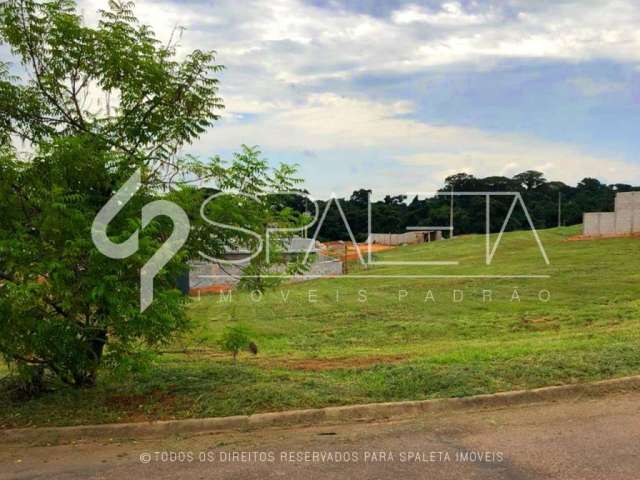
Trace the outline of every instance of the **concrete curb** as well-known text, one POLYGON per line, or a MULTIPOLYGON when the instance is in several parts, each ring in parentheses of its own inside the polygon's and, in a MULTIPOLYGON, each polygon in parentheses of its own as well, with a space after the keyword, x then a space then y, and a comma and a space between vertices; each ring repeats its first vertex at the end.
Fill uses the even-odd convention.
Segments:
POLYGON ((608 393, 640 390, 640 375, 590 383, 559 386, 456 398, 366 404, 257 414, 225 417, 148 422, 81 426, 0 430, 0 443, 63 443, 86 439, 113 439, 134 438, 230 431, 242 431, 272 427, 318 425, 409 417, 422 414, 488 408, 498 408, 575 398, 583 396, 600 396, 608 393))

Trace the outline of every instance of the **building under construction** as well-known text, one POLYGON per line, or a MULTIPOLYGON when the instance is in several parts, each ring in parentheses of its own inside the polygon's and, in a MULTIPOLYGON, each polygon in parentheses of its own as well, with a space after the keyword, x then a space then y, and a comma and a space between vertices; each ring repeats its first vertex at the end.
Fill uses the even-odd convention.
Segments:
POLYGON ((630 192, 617 193, 615 200, 615 212, 594 212, 584 213, 583 218, 583 236, 596 236, 619 235, 635 233, 640 232, 640 191, 630 192))
POLYGON ((423 230, 414 230, 403 233, 371 233, 369 238, 367 239, 367 243, 386 245, 393 245, 416 244, 442 240, 443 235, 441 230, 434 230, 427 229, 423 230))

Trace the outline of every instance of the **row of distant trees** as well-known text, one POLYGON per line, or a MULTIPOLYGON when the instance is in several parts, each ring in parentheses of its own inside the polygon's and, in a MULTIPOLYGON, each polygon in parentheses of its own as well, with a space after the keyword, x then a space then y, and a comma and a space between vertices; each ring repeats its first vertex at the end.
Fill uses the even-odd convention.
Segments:
MULTIPOLYGON (((613 210, 615 193, 640 189, 626 184, 604 184, 593 178, 585 178, 574 187, 558 181, 548 181, 542 172, 529 170, 511 177, 495 176, 479 178, 463 172, 446 178, 442 192, 519 192, 537 228, 548 228, 582 223, 583 212, 613 210)), ((372 203, 372 232, 397 233, 405 232, 408 226, 448 226, 450 221, 450 195, 444 195, 425 198, 387 195, 383 200, 372 203)), ((485 231, 485 198, 481 196, 453 196, 454 234, 481 233, 485 231)), ((353 192, 350 198, 339 201, 357 241, 365 241, 367 234, 367 201, 371 190, 360 189, 353 192)), ((332 204, 318 236, 319 240, 348 240, 349 236, 338 209, 332 204)), ((491 196, 491 228, 494 232, 499 230, 507 215, 514 196, 491 196)), ((521 206, 516 207, 506 227, 507 230, 516 230, 529 227, 521 206)), ((327 202, 320 202, 321 212, 327 202)))

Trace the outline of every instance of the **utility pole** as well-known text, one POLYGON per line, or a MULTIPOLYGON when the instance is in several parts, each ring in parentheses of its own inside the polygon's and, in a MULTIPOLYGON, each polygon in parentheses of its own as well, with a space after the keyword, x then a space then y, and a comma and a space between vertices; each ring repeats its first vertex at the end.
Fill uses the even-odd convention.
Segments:
POLYGON ((562 225, 562 195, 560 191, 558 194, 558 227, 561 227, 562 225))
POLYGON ((453 238, 454 234, 453 215, 453 199, 454 187, 452 183, 451 187, 450 204, 450 238, 453 238))
POLYGON ((347 244, 348 243, 344 242, 344 274, 347 274, 348 272, 348 264, 347 266, 348 258, 348 249, 347 244))

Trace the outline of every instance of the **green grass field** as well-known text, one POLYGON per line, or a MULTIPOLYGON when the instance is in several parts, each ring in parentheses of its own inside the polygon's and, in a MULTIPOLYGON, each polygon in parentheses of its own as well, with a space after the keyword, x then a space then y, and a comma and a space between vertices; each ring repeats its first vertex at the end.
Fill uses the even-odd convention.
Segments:
POLYGON ((195 324, 194 330, 158 355, 149 369, 118 380, 103 374, 98 388, 88 391, 62 389, 22 404, 0 396, 0 424, 3 428, 31 425, 59 425, 229 415, 343 404, 459 396, 586 381, 640 373, 640 239, 627 238, 572 242, 565 239, 579 232, 578 226, 539 232, 551 263, 546 266, 530 231, 505 234, 491 266, 485 266, 485 236, 466 236, 447 241, 405 247, 375 255, 378 261, 452 260, 461 262, 455 266, 376 266, 366 270, 354 265, 349 276, 280 286, 257 301, 247 293, 234 292, 230 302, 215 296, 195 301, 189 310, 195 324), (244 353, 236 366, 216 345, 224 327, 237 321, 251 328, 261 352, 255 357, 244 353), (542 275, 538 278, 492 278, 497 275, 542 275), (440 278, 408 277, 427 274, 440 278), (471 278, 448 277, 454 275, 475 275, 471 278), (381 278, 393 274, 404 278, 381 278))

